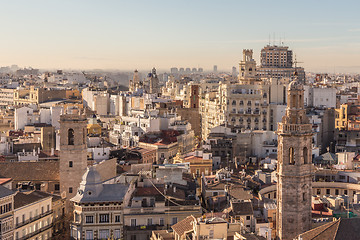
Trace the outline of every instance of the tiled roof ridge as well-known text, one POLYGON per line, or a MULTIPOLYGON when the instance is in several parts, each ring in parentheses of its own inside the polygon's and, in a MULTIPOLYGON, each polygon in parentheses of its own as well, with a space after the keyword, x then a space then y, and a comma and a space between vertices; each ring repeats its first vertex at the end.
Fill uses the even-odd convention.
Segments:
MULTIPOLYGON (((321 235, 323 233, 335 224, 336 224, 340 222, 340 219, 336 220, 338 221, 334 221, 330 223, 327 227, 322 230, 317 234, 310 239, 314 239, 321 235)), ((315 231, 318 228, 316 228, 309 230, 308 233, 311 232, 315 231)), ((339 224, 338 225, 336 231, 336 233, 339 226, 339 224)), ((321 227, 320 225, 319 227, 321 227)), ((333 239, 335 239, 334 237, 333 239)))

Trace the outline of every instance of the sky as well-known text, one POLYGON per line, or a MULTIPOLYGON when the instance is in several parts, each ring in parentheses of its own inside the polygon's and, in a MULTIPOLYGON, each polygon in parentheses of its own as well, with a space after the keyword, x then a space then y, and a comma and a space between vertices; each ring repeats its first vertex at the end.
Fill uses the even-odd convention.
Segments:
POLYGON ((254 60, 259 61, 261 48, 270 43, 278 44, 282 42, 293 50, 300 64, 306 71, 319 72, 339 72, 360 73, 360 1, 304 0, 300 1, 226 0, 108 0, 98 1, 63 0, 59 1, 39 0, 19 0, 15 1, 2 1, 0 11, 0 66, 8 66, 14 64, 24 67, 30 66, 42 69, 88 69, 149 70, 153 67, 166 70, 172 67, 200 67, 211 70, 214 64, 221 70, 231 71, 232 66, 238 67, 238 62, 242 59, 242 49, 254 49, 254 60))

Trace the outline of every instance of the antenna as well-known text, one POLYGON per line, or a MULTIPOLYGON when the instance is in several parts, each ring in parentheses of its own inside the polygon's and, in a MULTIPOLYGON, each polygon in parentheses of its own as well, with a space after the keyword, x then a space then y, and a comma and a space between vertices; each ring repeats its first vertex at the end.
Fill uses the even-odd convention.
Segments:
POLYGON ((275 32, 273 32, 273 45, 275 45, 275 32))
POLYGON ((295 70, 297 67, 297 63, 304 63, 302 62, 297 61, 296 54, 295 55, 295 61, 294 62, 295 66, 295 70))

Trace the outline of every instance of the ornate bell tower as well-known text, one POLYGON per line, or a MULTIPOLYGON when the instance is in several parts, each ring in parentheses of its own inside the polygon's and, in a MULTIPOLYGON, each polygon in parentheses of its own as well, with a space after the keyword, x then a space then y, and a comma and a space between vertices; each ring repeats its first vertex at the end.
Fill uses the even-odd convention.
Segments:
POLYGON ((304 107, 304 91, 303 86, 296 79, 290 83, 288 89, 286 115, 282 118, 282 122, 278 124, 278 160, 277 173, 278 177, 277 192, 277 212, 276 219, 277 238, 283 240, 291 239, 304 232, 310 230, 311 224, 312 169, 313 169, 311 152, 312 148, 312 126, 309 122, 304 107))

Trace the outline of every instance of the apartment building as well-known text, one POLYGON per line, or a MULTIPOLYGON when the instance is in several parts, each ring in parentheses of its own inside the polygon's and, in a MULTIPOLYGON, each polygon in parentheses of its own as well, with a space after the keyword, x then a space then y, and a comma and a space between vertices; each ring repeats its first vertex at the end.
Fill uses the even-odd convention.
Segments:
POLYGON ((14 203, 14 198, 15 192, 5 187, 0 185, 0 239, 5 240, 12 240, 14 235, 14 203))
POLYGON ((14 105, 14 91, 16 90, 12 89, 4 88, 0 88, 0 108, 7 108, 5 107, 14 105))
POLYGON ((123 239, 123 207, 128 205, 130 195, 134 189, 134 185, 116 183, 114 184, 104 184, 99 173, 94 167, 89 167, 83 176, 82 181, 76 195, 71 200, 74 210, 73 212, 74 218, 71 223, 71 237, 74 239, 84 239, 88 240, 99 239, 123 239))
POLYGON ((52 238, 53 215, 52 204, 52 196, 45 194, 39 194, 36 190, 31 192, 18 192, 14 197, 14 222, 15 226, 14 233, 14 238, 17 239, 32 239, 30 240, 40 239, 44 240, 52 238))

